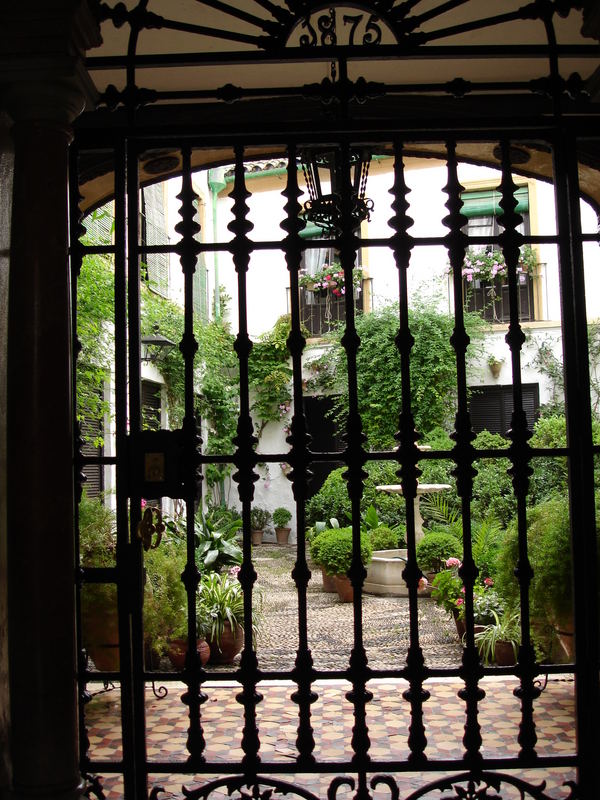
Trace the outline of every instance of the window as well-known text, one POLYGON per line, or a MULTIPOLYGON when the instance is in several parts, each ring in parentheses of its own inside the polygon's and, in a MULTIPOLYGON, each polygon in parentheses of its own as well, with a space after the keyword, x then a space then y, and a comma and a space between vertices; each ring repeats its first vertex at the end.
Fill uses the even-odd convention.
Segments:
POLYGON ((142 428, 145 430, 159 430, 161 427, 161 385, 151 381, 143 380, 141 386, 141 396, 142 428))
MULTIPOLYGON (((81 447, 81 454, 84 458, 101 458, 104 454, 104 449, 102 445, 98 443, 102 441, 103 430, 102 421, 98 418, 88 417, 81 420, 81 432, 83 441, 81 447)), ((102 463, 89 463, 84 465, 83 470, 86 479, 84 484, 84 488, 88 498, 95 498, 100 497, 104 490, 104 472, 102 463)))
MULTIPOLYGON (((309 288, 311 284, 300 287, 300 309, 301 321, 306 327, 312 336, 319 336, 330 331, 345 320, 345 295, 330 288, 309 288)), ((303 253, 301 269, 306 277, 322 274, 328 265, 333 265, 336 260, 336 252, 331 248, 307 248, 303 253)), ((314 225, 306 227, 301 233, 301 237, 313 239, 324 237, 321 229, 314 225)), ((363 279, 354 287, 355 306, 356 310, 363 310, 363 279)), ((358 267, 361 263, 361 251, 358 250, 358 267)))
MULTIPOLYGON (((141 243, 142 247, 168 244, 166 229, 163 188, 163 184, 158 183, 141 189, 141 210, 140 229, 141 243)), ((146 267, 146 275, 149 286, 152 290, 164 297, 168 297, 169 279, 169 255, 165 253, 147 253, 141 257, 146 267)))
MULTIPOLYGON (((485 386, 473 388, 470 403, 471 424, 475 433, 485 430, 505 436, 510 427, 513 408, 513 397, 511 384, 503 386, 485 386)), ((526 415, 529 430, 532 430, 538 414, 539 406, 539 384, 523 384, 523 404, 526 415)))
MULTIPOLYGON (((507 276, 502 268, 498 271, 486 269, 481 270, 475 267, 475 271, 469 268, 477 263, 477 254, 485 255, 488 261, 495 261, 494 257, 497 252, 503 262, 501 251, 497 245, 484 243, 481 239, 496 237, 503 231, 499 223, 502 212, 500 205, 501 193, 496 187, 479 191, 467 192, 462 193, 463 206, 462 213, 469 219, 463 230, 471 240, 475 237, 480 239, 469 246, 463 274, 463 291, 466 310, 478 312, 488 321, 494 323, 504 323, 510 321, 510 314, 507 276)), ((524 269, 519 272, 518 300, 519 306, 519 317, 522 322, 536 320, 534 296, 534 276, 524 269)), ((516 212, 522 215, 523 221, 517 229, 523 234, 530 233, 528 186, 521 186, 514 192, 517 203, 516 212)))

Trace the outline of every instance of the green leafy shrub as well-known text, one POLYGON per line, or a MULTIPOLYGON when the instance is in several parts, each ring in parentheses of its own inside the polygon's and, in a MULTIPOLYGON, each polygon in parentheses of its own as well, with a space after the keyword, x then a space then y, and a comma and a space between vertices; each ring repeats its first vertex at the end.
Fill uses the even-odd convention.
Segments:
POLYGON ((220 648, 220 643, 226 623, 228 622, 233 633, 244 624, 244 607, 242 586, 237 579, 227 574, 210 573, 202 577, 198 589, 198 606, 200 615, 208 621, 208 629, 207 636, 220 648))
MULTIPOLYGON (((490 513, 494 514, 503 526, 507 526, 513 518, 516 512, 516 501, 513 490, 511 479, 507 471, 510 466, 510 462, 506 457, 478 459, 474 464, 477 474, 474 479, 473 490, 472 515, 475 519, 482 520, 490 513)), ((482 431, 476 437, 473 444, 476 449, 493 449, 506 448, 510 442, 498 434, 493 434, 488 431, 482 431)))
POLYGON ((144 635, 157 655, 163 655, 168 648, 169 640, 187 636, 187 594, 181 577, 186 565, 186 551, 185 540, 163 536, 160 546, 145 553, 144 562, 146 573, 146 582, 144 596, 144 635))
MULTIPOLYGON (((356 328, 361 341, 357 356, 359 410, 370 449, 389 449, 396 445, 395 437, 398 427, 402 396, 400 358, 395 340, 399 329, 399 312, 397 304, 391 304, 372 313, 356 314, 356 328)), ((416 428, 424 434, 451 421, 456 390, 456 355, 450 342, 454 323, 452 316, 439 311, 435 305, 417 300, 410 305, 409 324, 415 341, 411 351, 410 376, 413 389, 413 410, 416 428)), ((347 373, 345 353, 341 344, 342 330, 335 332, 335 343, 327 356, 325 389, 335 385, 337 396, 335 416, 339 430, 344 430, 347 410, 347 373)), ((471 340, 470 352, 483 331, 484 323, 478 314, 465 314, 465 321, 471 340)))
POLYGON ((287 508, 283 507, 277 507, 273 512, 272 517, 274 526, 279 528, 286 527, 292 516, 291 512, 287 508))
POLYGON ((371 546, 373 551, 384 550, 392 550, 401 547, 401 535, 397 529, 393 530, 386 526, 382 525, 369 531, 369 535, 371 546))
POLYGON ((441 606, 447 613, 457 616, 463 603, 462 588, 464 583, 458 574, 458 569, 460 565, 460 561, 455 558, 455 564, 444 570, 436 574, 432 582, 432 589, 431 596, 435 603, 441 606))
MULTIPOLYGON (((530 503, 536 504, 555 496, 566 496, 568 489, 568 469, 566 457, 555 456, 553 457, 537 457, 532 459, 531 463, 533 474, 530 479, 530 503)), ((566 446, 566 420, 563 414, 555 414, 540 418, 536 423, 530 443, 531 447, 540 448, 557 448, 566 446)), ((592 436, 594 445, 600 444, 600 421, 593 419, 592 424, 592 436)), ((594 460, 595 482, 597 486, 600 482, 600 465, 597 455, 594 460)))
MULTIPOLYGON (((329 575, 346 575, 351 565, 352 557, 352 530, 349 528, 329 529, 323 532, 316 538, 321 540, 317 546, 317 554, 318 562, 329 575)), ((360 549, 362 562, 366 565, 372 557, 372 549, 368 535, 363 533, 361 537, 360 549)), ((314 540, 311 544, 311 557, 313 552, 314 540)))
POLYGON ((444 568, 449 557, 460 558, 462 554, 462 549, 461 542, 451 533, 447 533, 440 530, 426 533, 421 541, 417 543, 416 550, 417 563, 422 571, 429 572, 438 572, 444 568))
POLYGON ((197 546, 197 561, 202 572, 209 570, 219 572, 224 568, 241 564, 243 555, 241 548, 237 541, 237 533, 242 526, 241 519, 232 517, 231 515, 217 507, 209 508, 206 513, 197 515, 195 523, 195 530, 197 546))
POLYGON ((251 528, 254 530, 263 530, 269 523, 271 519, 271 515, 268 510, 254 505, 251 510, 251 528))
MULTIPOLYGON (((387 494, 376 489, 377 485, 399 484, 399 479, 396 473, 399 464, 392 461, 377 461, 368 463, 364 470, 369 474, 365 481, 363 496, 361 500, 361 510, 364 514, 372 504, 375 508, 380 523, 393 527, 405 520, 405 505, 402 496, 398 494, 387 494)), ((333 517, 343 522, 349 520, 351 515, 351 506, 346 483, 342 476, 346 470, 344 466, 331 471, 321 488, 306 504, 307 525, 314 525, 315 521, 328 519, 333 517)))
MULTIPOLYGON (((551 656, 553 649, 553 632, 556 624, 568 630, 573 611, 572 602, 572 566, 568 501, 567 497, 556 497, 535 506, 528 511, 528 555, 533 571, 533 577, 530 587, 530 602, 532 626, 536 641, 543 654, 551 656)), ((514 571, 518 561, 518 544, 517 527, 514 523, 507 531, 501 555, 498 561, 497 586, 510 604, 517 605, 519 597, 519 587, 514 571)))

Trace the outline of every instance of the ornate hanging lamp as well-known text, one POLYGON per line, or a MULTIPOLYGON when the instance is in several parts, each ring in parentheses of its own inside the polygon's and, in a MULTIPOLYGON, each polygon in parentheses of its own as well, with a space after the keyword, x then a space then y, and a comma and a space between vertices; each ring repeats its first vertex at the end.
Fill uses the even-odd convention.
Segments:
MULTIPOLYGON (((310 199, 304 205, 304 218, 329 233, 336 234, 342 231, 342 200, 341 193, 345 184, 343 179, 340 150, 336 148, 305 148, 300 155, 302 167, 310 199), (328 194, 323 193, 320 171, 326 172, 330 190, 328 194)), ((352 229, 358 228, 362 221, 370 219, 370 214, 374 206, 373 201, 366 197, 366 188, 371 156, 370 150, 364 148, 351 150, 349 159, 351 200, 350 211, 352 229)))

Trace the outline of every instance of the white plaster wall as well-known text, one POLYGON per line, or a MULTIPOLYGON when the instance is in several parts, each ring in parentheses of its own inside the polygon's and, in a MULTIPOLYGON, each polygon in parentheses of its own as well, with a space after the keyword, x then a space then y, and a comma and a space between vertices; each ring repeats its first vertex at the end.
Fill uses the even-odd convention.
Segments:
MULTIPOLYGON (((283 254, 259 249, 252 252, 247 277, 247 327, 252 340, 271 329, 280 315, 288 312, 288 293, 289 277, 283 254)), ((533 358, 541 340, 550 342, 556 355, 562 359, 557 253, 556 244, 540 245, 542 300, 542 322, 524 323, 528 338, 521 356, 522 380, 526 383, 539 383, 541 405, 550 399, 549 383, 533 368, 533 358)), ((406 172, 410 216, 414 220, 409 232, 413 237, 443 237, 449 232, 442 222, 448 211, 444 205, 447 176, 445 164, 434 159, 406 172)), ((413 248, 408 274, 410 302, 419 298, 435 302, 441 311, 451 310, 452 303, 449 290, 447 250, 441 245, 418 245, 413 248)), ((285 186, 285 175, 281 175, 276 188, 271 183, 268 191, 261 191, 260 177, 247 179, 249 219, 253 226, 248 236, 255 242, 280 241, 285 234, 280 225, 285 216, 285 199, 281 194, 285 186)), ((471 385, 504 385, 512 382, 510 354, 505 339, 507 325, 493 327, 486 337, 479 361, 470 365, 468 381, 471 385), (499 377, 493 378, 486 362, 491 353, 503 362, 499 377)), ((372 280, 374 308, 380 307, 398 298, 398 276, 392 253, 386 248, 367 247, 364 256, 365 269, 372 280)), ((390 190, 393 182, 391 158, 388 172, 374 170, 369 178, 368 194, 374 201, 375 209, 367 226, 367 238, 388 238, 393 232, 389 225, 392 214, 390 190)), ((206 204, 204 239, 225 242, 233 238, 228 226, 233 221, 230 185, 219 195, 216 220, 212 215, 211 195, 206 173, 197 173, 194 186, 206 204)), ((255 487, 255 503, 271 510, 281 505, 295 511, 290 484, 278 463, 259 467, 260 477, 255 487)), ((531 196, 532 234, 554 235, 556 231, 554 191, 549 183, 537 182, 531 196)), ((234 334, 238 329, 238 284, 231 254, 223 252, 214 257, 208 256, 210 291, 214 291, 214 263, 218 265, 218 279, 232 299, 229 316, 234 334)), ((600 317, 600 252, 597 244, 591 243, 584 246, 588 315, 590 319, 600 317)), ((258 447, 258 453, 280 453, 288 450, 283 427, 270 422, 264 429, 258 447)), ((501 178, 497 170, 462 163, 459 167, 459 180, 463 183, 501 178)), ((174 227, 178 220, 176 195, 180 190, 180 180, 174 180, 169 187, 169 234, 176 242, 174 227)), ((595 233, 598 225, 596 214, 588 204, 581 201, 582 230, 595 233)), ((174 299, 183 297, 180 264, 171 259, 171 276, 174 299)), ((237 488, 231 484, 228 500, 231 505, 237 504, 237 488)), ((304 360, 314 357, 315 351, 308 350, 304 360)))

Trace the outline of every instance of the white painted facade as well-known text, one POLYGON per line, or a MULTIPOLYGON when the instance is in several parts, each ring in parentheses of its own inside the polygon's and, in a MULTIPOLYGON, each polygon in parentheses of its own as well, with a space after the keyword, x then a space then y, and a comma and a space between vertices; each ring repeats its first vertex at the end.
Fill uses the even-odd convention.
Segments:
MULTIPOLYGON (((554 353, 561 354, 560 307, 556 245, 543 243, 537 247, 539 258, 537 321, 522 323, 528 339, 522 351, 522 379, 524 383, 539 383, 541 405, 549 400, 549 386, 532 364, 535 352, 541 340, 552 342, 554 353)), ((289 276, 282 252, 257 249, 252 254, 247 275, 248 330, 253 340, 272 328, 278 318, 288 311, 289 276)), ((448 232, 442 221, 446 215, 444 186, 447 180, 446 166, 442 161, 408 159, 406 173, 410 207, 407 211, 414 223, 408 232, 414 237, 442 237, 448 232)), ((285 217, 285 171, 270 171, 264 178, 258 171, 247 176, 249 219, 253 226, 248 237, 256 243, 281 240, 285 234, 280 224, 285 217)), ((197 173, 194 187, 200 198, 202 237, 204 241, 228 242, 233 238, 228 226, 232 221, 231 181, 225 167, 214 171, 197 173)), ((432 300, 442 309, 452 310, 446 249, 441 245, 417 245, 413 249, 409 271, 409 296, 432 300)), ((486 337, 480 358, 469 366, 469 385, 511 384, 510 352, 504 338, 508 328, 507 324, 494 324, 486 337), (488 358, 492 353, 502 364, 499 375, 493 378, 488 366, 488 358)), ((393 232, 390 226, 393 176, 391 158, 372 164, 367 192, 375 207, 370 221, 363 224, 362 237, 370 239, 390 237, 393 232)), ((372 279, 372 304, 375 309, 397 299, 397 272, 391 251, 386 248, 366 247, 363 252, 364 274, 372 279)), ((553 187, 549 184, 515 177, 517 183, 528 183, 531 234, 551 235, 556 233, 553 187)), ((272 510, 281 504, 294 511, 290 485, 280 464, 259 466, 260 478, 256 485, 255 504, 272 510)), ((209 297, 213 297, 218 282, 231 297, 229 318, 233 332, 237 332, 237 279, 231 254, 223 252, 206 257, 209 297)), ((600 250, 592 242, 584 247, 588 320, 600 318, 600 250)), ((499 171, 462 163, 459 169, 459 180, 466 190, 499 185, 499 171)), ((286 452, 284 427, 270 422, 263 431, 258 447, 258 453, 286 452)), ((178 220, 180 180, 174 179, 167 183, 167 225, 171 243, 178 240, 175 226, 178 220)), ((178 259, 172 256, 170 266, 170 294, 175 301, 182 302, 183 281, 178 259)), ((598 221, 592 207, 581 201, 582 225, 584 232, 595 233, 598 221)), ((305 361, 323 351, 319 340, 310 340, 305 355, 305 361)), ((228 493, 229 503, 235 504, 237 492, 233 486, 228 493)))

